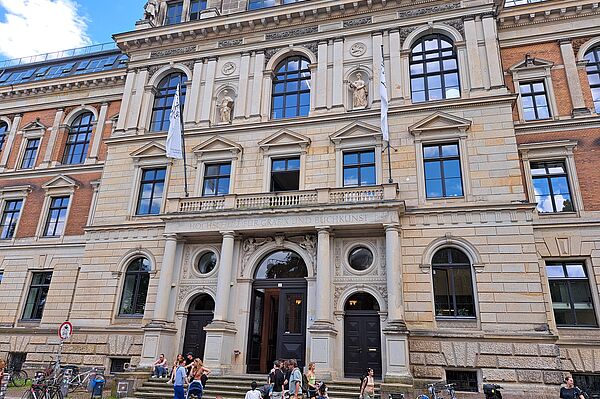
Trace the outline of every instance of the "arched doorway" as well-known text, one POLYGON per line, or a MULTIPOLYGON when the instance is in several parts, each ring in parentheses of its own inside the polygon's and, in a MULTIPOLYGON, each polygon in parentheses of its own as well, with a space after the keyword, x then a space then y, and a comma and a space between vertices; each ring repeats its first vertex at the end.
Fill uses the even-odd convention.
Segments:
POLYGON ((345 304, 344 329, 344 373, 345 377, 358 377, 364 374, 366 368, 373 368, 375 378, 381 378, 382 372, 381 339, 380 319, 379 312, 380 308, 376 299, 368 293, 361 292, 356 293, 349 297, 345 304))
POLYGON ((206 333, 203 328, 213 321, 215 303, 211 296, 207 294, 200 294, 194 298, 190 305, 187 317, 186 329, 185 334, 183 349, 182 353, 186 354, 190 352, 196 357, 203 358, 205 349, 206 333))
POLYGON ((308 270, 304 261, 300 255, 290 250, 278 250, 263 257, 255 272, 252 294, 247 364, 249 373, 266 373, 270 370, 275 359, 296 359, 300 367, 304 366, 306 335, 306 298, 308 270))

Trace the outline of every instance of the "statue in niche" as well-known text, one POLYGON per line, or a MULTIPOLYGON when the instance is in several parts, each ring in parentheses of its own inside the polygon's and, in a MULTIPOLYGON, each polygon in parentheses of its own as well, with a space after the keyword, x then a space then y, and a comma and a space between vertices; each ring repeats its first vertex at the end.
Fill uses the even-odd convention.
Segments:
POLYGON ((367 107, 368 101, 368 88, 365 81, 362 78, 362 73, 357 71, 356 76, 356 80, 349 82, 349 86, 353 91, 353 109, 358 109, 367 107))
POLYGON ((148 0, 145 6, 144 7, 144 15, 143 19, 148 21, 152 23, 156 23, 158 14, 159 8, 158 0, 148 0))
POLYGON ((234 101, 228 94, 228 90, 225 90, 222 99, 218 105, 220 121, 222 123, 230 123, 232 118, 232 113, 234 101))

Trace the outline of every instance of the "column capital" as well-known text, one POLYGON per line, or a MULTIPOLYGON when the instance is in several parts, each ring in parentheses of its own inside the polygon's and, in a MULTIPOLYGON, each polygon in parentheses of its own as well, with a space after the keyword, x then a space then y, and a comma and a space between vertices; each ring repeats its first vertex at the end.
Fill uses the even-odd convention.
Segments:
POLYGON ((222 231, 218 232, 224 237, 222 238, 234 238, 235 236, 235 231, 229 230, 224 230, 226 231, 222 231))
POLYGON ((175 233, 166 233, 162 236, 168 241, 176 241, 177 239, 177 234, 175 233))
POLYGON ((390 231, 394 231, 399 232, 400 228, 400 225, 396 223, 392 223, 394 224, 385 224, 383 225, 386 232, 390 231))
POLYGON ((329 226, 316 226, 315 229, 317 230, 318 234, 323 234, 328 233, 328 235, 331 231, 331 227, 329 226))

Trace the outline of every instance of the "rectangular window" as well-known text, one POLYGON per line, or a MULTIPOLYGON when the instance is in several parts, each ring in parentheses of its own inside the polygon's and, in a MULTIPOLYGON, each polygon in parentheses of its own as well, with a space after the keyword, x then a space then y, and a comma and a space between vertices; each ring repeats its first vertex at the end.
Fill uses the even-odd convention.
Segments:
POLYGON ((474 317, 475 315, 473 291, 470 266, 455 266, 451 267, 445 266, 433 266, 433 279, 435 298, 435 308, 436 316, 463 317, 474 317))
POLYGON ((41 320, 52 276, 52 272, 40 272, 38 273, 33 273, 32 280, 27 299, 23 316, 23 320, 41 320))
POLYGON ((455 391, 474 392, 478 392, 478 388, 477 371, 472 370, 446 370, 446 380, 448 384, 454 384, 455 391))
POLYGON ((38 149, 39 149, 40 139, 39 138, 35 139, 29 139, 26 144, 24 155, 21 164, 21 169, 29 169, 34 167, 38 149))
POLYGON ((576 386, 580 387, 583 391, 588 393, 591 399, 596 399, 600 398, 600 374, 583 374, 573 373, 572 375, 576 386))
POLYGON ((0 222, 0 239, 9 239, 13 238, 17 224, 20 214, 22 204, 23 200, 7 200, 5 204, 0 222))
POLYGON ((565 162, 532 162, 530 165, 532 176, 533 187, 537 204, 537 212, 544 213, 573 212, 574 208, 569 186, 565 162))
POLYGON ((43 235, 46 237, 57 237, 62 235, 65 228, 65 224, 70 197, 68 195, 63 197, 53 197, 50 201, 50 205, 43 235))
POLYGON ((546 267, 550 288, 553 309, 557 326, 597 326, 591 290, 585 266, 582 262, 547 262, 546 267))
POLYGON ((248 10, 252 10, 264 8, 271 7, 275 5, 275 0, 249 0, 248 5, 248 10))
POLYGON ((183 2, 173 2, 167 4, 167 11, 166 16, 165 25, 170 25, 180 23, 182 20, 183 6, 183 2))
POLYGON ((3 278, 3 276, 4 272, 0 271, 0 284, 2 282, 3 278))
POLYGON ((459 148, 457 143, 450 144, 430 145, 423 147, 426 196, 428 198, 459 197, 463 195, 459 148))
POLYGON ((136 214, 139 215, 155 215, 160 213, 165 180, 166 168, 159 168, 155 169, 143 169, 136 214))
POLYGON ((288 191, 299 190, 300 170, 300 157, 294 157, 292 158, 288 158, 272 159, 271 170, 271 186, 270 188, 271 192, 280 191, 288 191))
POLYGON ((344 187, 351 187, 375 185, 376 180, 375 154, 374 150, 365 150, 367 151, 344 152, 343 157, 343 183, 344 187))
POLYGON ((207 7, 207 1, 205 0, 192 0, 190 4, 190 21, 196 20, 200 20, 201 11, 205 10, 207 7))
POLYGON ((223 163, 206 165, 205 170, 202 196, 212 196, 225 195, 229 194, 231 167, 231 163, 223 163))
POLYGON ((110 361, 111 361, 110 366, 110 374, 124 372, 126 364, 129 364, 131 360, 128 357, 127 359, 123 358, 111 358, 110 361))
POLYGON ((523 116, 526 121, 546 119, 550 118, 550 113, 545 85, 543 81, 520 83, 519 86, 524 116, 523 116))

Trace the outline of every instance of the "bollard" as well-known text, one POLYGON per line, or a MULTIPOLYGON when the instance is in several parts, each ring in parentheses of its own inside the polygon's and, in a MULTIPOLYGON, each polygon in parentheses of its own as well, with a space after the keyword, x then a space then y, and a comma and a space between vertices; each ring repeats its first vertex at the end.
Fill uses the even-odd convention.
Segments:
POLYGON ((67 368, 63 370, 63 376, 61 381, 60 390, 62 394, 63 398, 67 397, 71 380, 73 375, 73 370, 69 368, 67 368))

